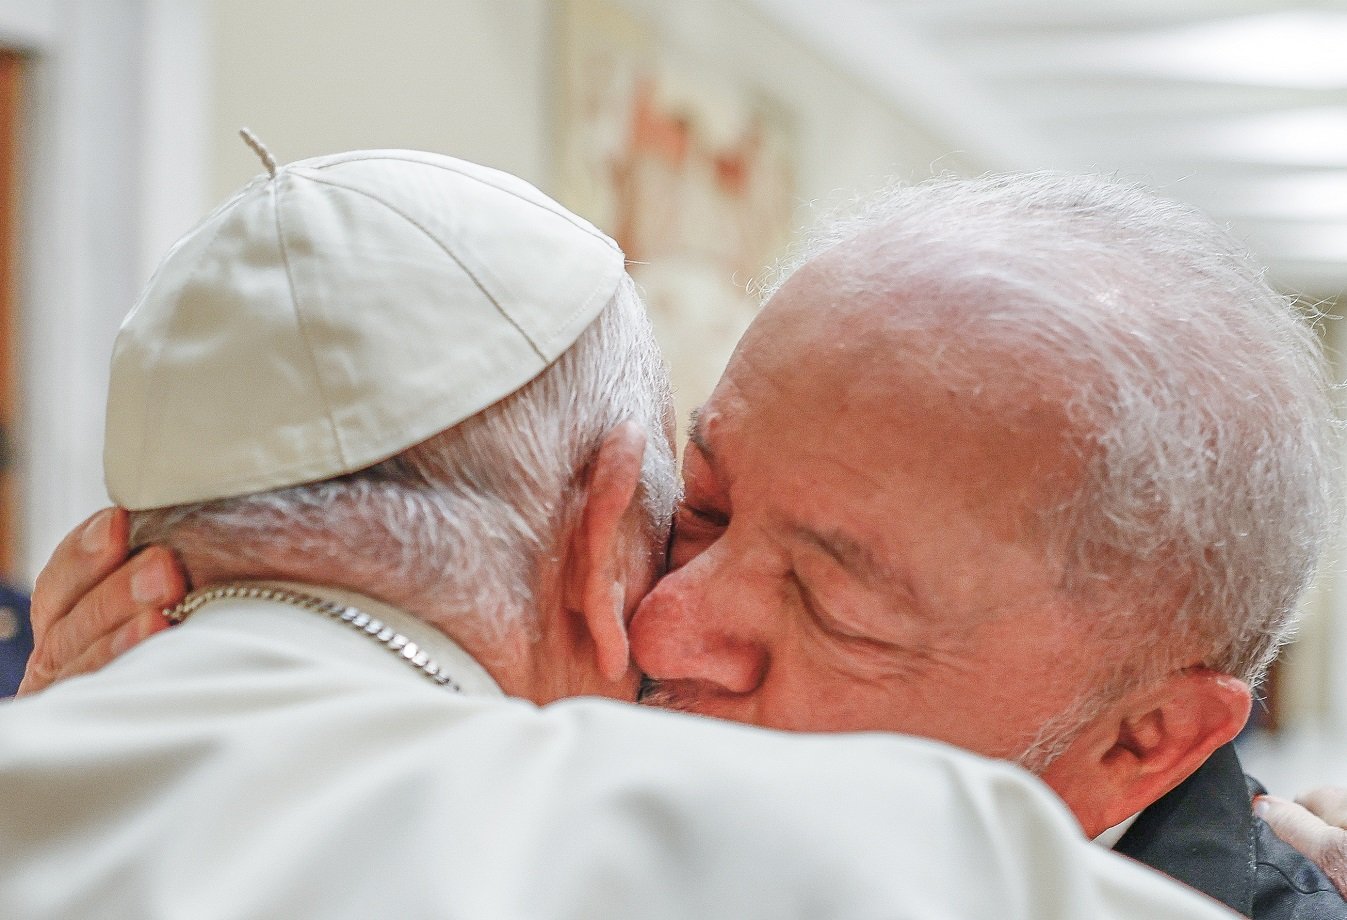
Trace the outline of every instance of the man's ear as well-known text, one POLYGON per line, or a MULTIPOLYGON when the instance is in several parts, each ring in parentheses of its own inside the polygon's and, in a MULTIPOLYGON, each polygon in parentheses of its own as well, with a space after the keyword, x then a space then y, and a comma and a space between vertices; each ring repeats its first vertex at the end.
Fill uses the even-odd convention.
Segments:
POLYGON ((1041 776, 1071 806, 1088 835, 1095 836, 1153 803, 1193 773, 1215 750, 1235 737, 1248 719, 1251 703, 1250 689, 1242 680, 1201 667, 1179 669, 1158 683, 1125 696, 1092 722, 1060 757, 1041 776))
POLYGON ((631 545, 633 521, 646 441, 645 431, 635 422, 624 422, 610 431, 601 444, 591 465, 583 505, 572 537, 570 570, 566 573, 565 607, 577 615, 592 644, 599 671, 607 680, 618 681, 628 672, 630 661, 625 615, 627 607, 640 598, 629 599, 630 589, 644 590, 644 572, 634 571, 633 560, 646 548, 631 545), (642 584, 630 584, 639 577, 642 584))

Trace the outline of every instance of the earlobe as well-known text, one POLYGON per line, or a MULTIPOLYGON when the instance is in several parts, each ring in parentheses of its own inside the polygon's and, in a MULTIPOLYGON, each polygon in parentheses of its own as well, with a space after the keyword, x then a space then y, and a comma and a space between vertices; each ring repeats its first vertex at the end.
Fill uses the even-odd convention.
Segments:
POLYGON ((610 590, 610 615, 606 622, 591 624, 591 634, 596 631, 608 633, 602 636, 594 635, 596 656, 601 675, 609 681, 616 682, 625 676, 630 667, 630 655, 626 624, 626 585, 619 581, 612 583, 610 590))

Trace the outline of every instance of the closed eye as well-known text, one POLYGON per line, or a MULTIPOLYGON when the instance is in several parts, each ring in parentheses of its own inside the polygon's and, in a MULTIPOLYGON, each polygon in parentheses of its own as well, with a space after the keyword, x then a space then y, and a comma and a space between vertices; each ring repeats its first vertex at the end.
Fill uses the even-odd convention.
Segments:
POLYGON ((675 516, 667 560, 667 570, 672 571, 683 566, 717 539, 729 524, 729 516, 721 512, 691 505, 686 502, 681 503, 675 516))
POLYGON ((677 516, 681 518, 689 518, 696 523, 712 527, 723 528, 729 524, 729 517, 724 513, 716 510, 698 507, 685 501, 679 505, 677 516))
POLYGON ((869 634, 858 627, 846 623, 838 617, 831 614, 797 572, 792 571, 789 576, 806 614, 815 625, 825 633, 850 645, 863 647, 869 651, 891 654, 896 645, 869 634))

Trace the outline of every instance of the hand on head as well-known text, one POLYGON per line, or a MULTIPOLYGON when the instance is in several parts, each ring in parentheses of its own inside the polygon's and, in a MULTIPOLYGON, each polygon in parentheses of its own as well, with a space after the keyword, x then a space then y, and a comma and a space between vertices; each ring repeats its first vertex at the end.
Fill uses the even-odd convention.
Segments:
MULTIPOLYGON (((635 696, 637 677, 627 656, 626 623, 656 576, 655 551, 657 539, 640 498, 647 441, 643 426, 630 421, 614 428, 596 455, 585 488, 586 499, 565 574, 568 596, 564 614, 539 618, 537 654, 523 655, 517 647, 503 643, 519 661, 494 660, 486 647, 477 651, 499 681, 507 674, 526 681, 527 691, 511 683, 517 694, 542 702, 573 695, 604 695, 630 700, 635 696)), ((58 546, 37 580, 31 605, 35 644, 19 693, 37 692, 62 679, 96 671, 148 637, 170 626, 163 612, 183 599, 188 589, 188 577, 181 560, 165 546, 151 545, 131 556, 128 549, 129 514, 121 508, 104 509, 74 529, 58 546)))
POLYGON ((18 693, 22 695, 41 690, 58 680, 95 671, 147 637, 169 626, 162 612, 180 601, 186 592, 185 576, 170 550, 153 546, 130 558, 128 547, 128 514, 117 508, 102 510, 71 532, 60 544, 36 581, 32 599, 31 615, 35 646, 18 693))

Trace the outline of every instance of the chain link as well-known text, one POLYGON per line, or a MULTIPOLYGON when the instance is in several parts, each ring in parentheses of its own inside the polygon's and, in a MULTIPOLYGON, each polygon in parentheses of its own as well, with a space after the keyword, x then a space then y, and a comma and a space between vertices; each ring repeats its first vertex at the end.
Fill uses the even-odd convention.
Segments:
POLYGON ((436 684, 453 692, 462 692, 461 688, 436 661, 406 637, 369 614, 354 607, 288 589, 258 585, 227 584, 200 589, 191 593, 178 605, 163 612, 173 623, 181 623, 207 603, 224 599, 241 599, 280 602, 321 614, 332 620, 343 623, 374 640, 436 684))

